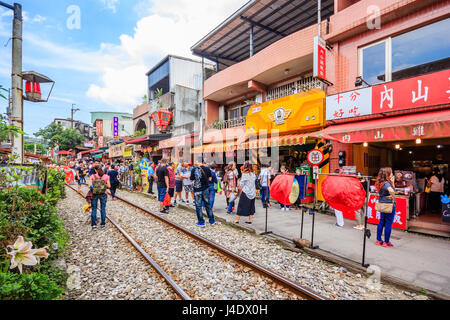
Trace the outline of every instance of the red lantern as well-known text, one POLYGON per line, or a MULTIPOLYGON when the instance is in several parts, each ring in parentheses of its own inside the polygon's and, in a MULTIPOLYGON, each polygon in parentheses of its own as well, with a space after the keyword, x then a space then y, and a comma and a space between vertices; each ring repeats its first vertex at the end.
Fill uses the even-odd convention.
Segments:
POLYGON ((161 130, 163 130, 167 128, 169 124, 172 119, 173 115, 173 113, 167 110, 160 110, 157 112, 152 114, 152 118, 155 123, 156 126, 161 130))
POLYGON ((25 90, 26 95, 28 99, 38 101, 36 100, 41 100, 41 90, 40 85, 38 82, 26 81, 25 90))

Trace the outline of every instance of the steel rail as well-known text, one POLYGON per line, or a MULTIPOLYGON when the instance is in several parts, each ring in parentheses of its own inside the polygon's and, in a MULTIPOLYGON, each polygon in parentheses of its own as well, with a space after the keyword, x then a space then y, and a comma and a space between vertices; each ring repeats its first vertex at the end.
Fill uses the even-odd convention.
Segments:
MULTIPOLYGON (((192 300, 187 294, 158 264, 158 263, 154 261, 144 249, 119 225, 116 222, 116 221, 107 215, 107 218, 121 233, 139 252, 144 258, 164 279, 174 290, 183 300, 192 300)), ((70 185, 66 184, 69 188, 76 192, 76 193, 82 197, 85 197, 73 188, 70 185)))
POLYGON ((191 237, 216 250, 235 261, 257 271, 257 272, 273 280, 282 286, 287 288, 294 292, 298 295, 309 300, 327 300, 327 299, 316 293, 309 288, 304 287, 283 276, 272 271, 252 261, 233 252, 228 249, 189 230, 144 208, 116 195, 115 197, 121 201, 152 216, 176 229, 177 229, 191 237))

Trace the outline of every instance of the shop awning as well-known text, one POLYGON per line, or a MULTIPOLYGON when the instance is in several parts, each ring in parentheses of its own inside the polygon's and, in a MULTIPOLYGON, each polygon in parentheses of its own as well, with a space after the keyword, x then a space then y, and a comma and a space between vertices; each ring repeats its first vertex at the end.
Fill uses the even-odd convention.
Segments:
POLYGON ((85 151, 80 153, 81 155, 93 153, 98 151, 100 149, 93 149, 95 150, 91 150, 85 151))
POLYGON ((260 138, 258 139, 250 137, 250 138, 245 144, 239 145, 238 149, 257 149, 269 147, 284 146, 303 145, 307 143, 308 138, 315 138, 317 139, 322 137, 319 136, 319 132, 313 132, 311 133, 306 133, 285 135, 276 137, 272 136, 273 137, 260 138))
POLYGON ((197 133, 193 133, 186 135, 171 138, 171 139, 164 140, 159 142, 159 149, 163 149, 172 148, 178 146, 185 146, 186 143, 189 142, 193 144, 193 139, 194 137, 199 135, 198 131, 197 133))
POLYGON ((209 145, 198 146, 191 149, 192 154, 193 153, 203 153, 222 152, 233 151, 237 150, 237 144, 234 142, 222 142, 224 143, 207 144, 209 145))
POLYGON ((450 137, 450 109, 438 111, 425 112, 399 116, 395 117, 389 117, 366 121, 355 122, 331 126, 318 133, 328 137, 329 136, 342 143, 384 142, 387 141, 412 140, 419 138, 439 138, 450 137))

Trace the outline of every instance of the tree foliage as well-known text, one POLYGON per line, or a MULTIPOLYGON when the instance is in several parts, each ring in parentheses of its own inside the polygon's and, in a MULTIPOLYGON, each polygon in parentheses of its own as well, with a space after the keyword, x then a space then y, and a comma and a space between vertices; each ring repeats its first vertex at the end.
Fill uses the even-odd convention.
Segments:
MULTIPOLYGON (((47 151, 45 146, 39 143, 36 143, 36 152, 42 154, 46 154, 47 151)), ((25 143, 24 147, 25 151, 26 152, 30 153, 34 153, 34 143, 25 143)))
POLYGON ((48 141, 50 147, 53 148, 57 146, 62 150, 68 150, 72 149, 81 144, 84 140, 84 136, 80 132, 75 129, 65 129, 59 124, 53 123, 34 134, 37 137, 41 137, 48 141))
MULTIPOLYGON (((20 130, 17 126, 12 125, 8 125, 5 118, 1 114, 0 116, 0 142, 8 141, 10 137, 10 135, 12 135, 16 136, 20 134, 24 134, 24 132, 20 130)), ((5 96, 2 93, 2 91, 7 91, 1 84, 0 87, 0 99, 4 99, 7 100, 5 96)))

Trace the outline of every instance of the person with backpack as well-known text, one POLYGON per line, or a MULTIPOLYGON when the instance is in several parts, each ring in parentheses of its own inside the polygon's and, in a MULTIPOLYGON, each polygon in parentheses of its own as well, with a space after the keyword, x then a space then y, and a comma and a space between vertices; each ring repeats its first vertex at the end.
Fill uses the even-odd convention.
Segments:
POLYGON ((209 220, 211 226, 215 225, 215 219, 212 210, 210 206, 209 198, 210 194, 209 187, 209 183, 212 179, 212 175, 210 169, 202 164, 198 161, 196 161, 195 166, 191 172, 190 180, 193 181, 194 190, 195 198, 195 204, 198 221, 196 225, 200 227, 205 227, 205 222, 203 217, 202 204, 204 203, 209 220))
POLYGON ((97 215, 98 201, 100 201, 101 225, 103 229, 106 225, 106 213, 107 193, 107 189, 111 187, 109 176, 105 174, 102 169, 101 165, 96 165, 94 169, 95 169, 95 174, 91 176, 90 182, 92 183, 90 187, 92 191, 93 197, 91 205, 92 209, 91 217, 92 225, 92 229, 95 230, 97 229, 97 215))
POLYGON ((120 184, 119 181, 118 177, 119 173, 118 171, 119 167, 116 167, 112 166, 111 169, 107 173, 110 179, 111 188, 110 188, 112 199, 112 201, 116 201, 116 197, 115 196, 117 188, 119 185, 120 184))

